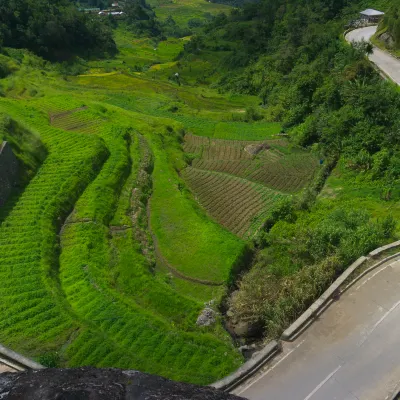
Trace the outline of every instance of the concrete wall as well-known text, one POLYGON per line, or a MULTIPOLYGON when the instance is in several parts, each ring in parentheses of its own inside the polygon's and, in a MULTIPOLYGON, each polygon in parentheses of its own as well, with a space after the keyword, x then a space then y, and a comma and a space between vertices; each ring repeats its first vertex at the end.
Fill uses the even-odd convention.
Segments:
POLYGON ((0 207, 4 205, 10 194, 12 189, 17 182, 18 174, 18 162, 10 146, 7 142, 3 142, 0 146, 0 207))

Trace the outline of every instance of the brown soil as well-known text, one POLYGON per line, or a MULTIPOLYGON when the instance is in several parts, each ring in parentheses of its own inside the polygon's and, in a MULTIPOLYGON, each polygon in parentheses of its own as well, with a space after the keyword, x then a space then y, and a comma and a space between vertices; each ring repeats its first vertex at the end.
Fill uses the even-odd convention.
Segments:
POLYGON ((50 119, 50 123, 52 124, 54 120, 65 117, 66 116, 74 113, 80 111, 88 109, 88 106, 84 106, 71 110, 66 111, 59 113, 49 113, 50 119))

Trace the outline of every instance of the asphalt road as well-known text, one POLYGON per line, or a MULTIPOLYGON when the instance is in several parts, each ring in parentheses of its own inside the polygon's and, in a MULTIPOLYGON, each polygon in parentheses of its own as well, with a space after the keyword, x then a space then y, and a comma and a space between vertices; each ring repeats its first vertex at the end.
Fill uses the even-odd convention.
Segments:
POLYGON ((363 278, 342 295, 338 301, 333 302, 319 318, 292 343, 285 342, 282 354, 257 374, 233 392, 251 400, 383 400, 391 397, 400 379, 400 260, 391 260, 363 278))
MULTIPOLYGON (((400 86, 400 60, 390 55, 390 54, 375 47, 373 53, 369 56, 370 60, 374 63, 387 75, 396 83, 400 86)), ((346 35, 346 40, 349 42, 355 41, 357 42, 363 40, 369 41, 371 37, 375 34, 377 27, 375 26, 371 26, 369 27, 357 29, 352 31, 346 35)))

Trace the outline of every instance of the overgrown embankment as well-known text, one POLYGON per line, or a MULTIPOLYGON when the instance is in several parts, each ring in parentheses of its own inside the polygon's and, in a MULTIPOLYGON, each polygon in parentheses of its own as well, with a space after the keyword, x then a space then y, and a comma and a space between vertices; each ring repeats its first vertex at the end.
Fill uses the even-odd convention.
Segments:
POLYGON ((0 206, 4 205, 10 195, 13 188, 17 185, 18 181, 18 174, 19 170, 18 166, 18 162, 10 146, 7 142, 2 142, 0 145, 0 206))
POLYGON ((5 114, 0 114, 0 206, 4 205, 9 196, 19 188, 23 188, 34 175, 45 158, 47 151, 38 136, 29 131, 5 114))
POLYGON ((398 5, 394 5, 389 9, 387 11, 384 17, 378 26, 377 33, 374 38, 375 43, 382 46, 400 56, 400 8, 398 5))

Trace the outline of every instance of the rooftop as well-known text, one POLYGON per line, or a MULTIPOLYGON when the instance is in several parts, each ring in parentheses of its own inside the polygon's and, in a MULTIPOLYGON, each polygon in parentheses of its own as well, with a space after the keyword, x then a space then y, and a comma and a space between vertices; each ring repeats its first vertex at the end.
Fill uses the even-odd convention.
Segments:
POLYGON ((379 11, 372 9, 367 9, 363 11, 360 14, 368 16, 381 16, 385 14, 384 12, 379 11))

